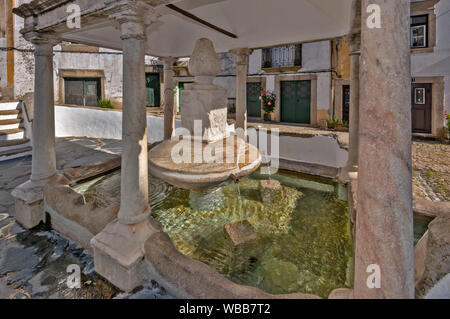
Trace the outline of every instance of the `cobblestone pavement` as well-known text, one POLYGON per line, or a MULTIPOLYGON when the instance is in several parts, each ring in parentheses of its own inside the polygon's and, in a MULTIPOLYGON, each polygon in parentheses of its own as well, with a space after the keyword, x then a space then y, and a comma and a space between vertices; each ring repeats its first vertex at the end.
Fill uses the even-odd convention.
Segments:
POLYGON ((413 153, 413 171, 414 195, 418 197, 434 201, 450 201, 450 144, 444 144, 438 141, 430 141, 417 139, 413 141, 412 155, 413 153))
MULTIPOLYGON (((0 298, 22 299, 35 298, 126 298, 166 298, 165 292, 157 287, 156 283, 151 283, 131 294, 122 294, 114 287, 93 272, 93 256, 77 244, 64 238, 44 225, 30 231, 26 230, 16 223, 14 217, 14 200, 10 193, 14 188, 29 179, 31 171, 31 156, 0 163, 0 298), (81 289, 70 289, 67 285, 68 274, 67 267, 74 264, 80 266, 81 274, 81 289)), ((57 160, 57 168, 60 169, 94 163, 115 156, 121 152, 121 141, 83 138, 60 138, 56 140, 57 160)))

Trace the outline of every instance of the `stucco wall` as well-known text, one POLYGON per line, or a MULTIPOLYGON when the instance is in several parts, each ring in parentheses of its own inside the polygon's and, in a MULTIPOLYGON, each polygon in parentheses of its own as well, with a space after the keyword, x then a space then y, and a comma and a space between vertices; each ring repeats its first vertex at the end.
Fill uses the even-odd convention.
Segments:
MULTIPOLYGON (((319 135, 311 137, 305 137, 281 135, 279 138, 279 157, 284 159, 303 163, 316 164, 336 168, 341 168, 346 166, 348 158, 348 151, 340 146, 336 138, 328 136, 319 135)), ((268 155, 269 157, 273 157, 277 154, 272 149, 271 143, 272 139, 271 135, 267 133, 267 152, 263 151, 264 155, 268 155)), ((249 128, 249 135, 253 134, 257 134, 255 128, 249 128)), ((258 138, 262 137, 260 134, 258 138)))
MULTIPOLYGON (((58 137, 65 137, 70 136, 102 138, 121 139, 122 127, 122 115, 121 111, 100 110, 88 108, 81 108, 62 106, 55 106, 55 135, 58 137)), ((317 164, 336 168, 345 167, 347 160, 347 151, 341 148, 336 139, 332 137, 319 135, 312 137, 280 136, 279 143, 279 156, 282 158, 299 162, 317 164)), ((163 118, 155 116, 147 115, 147 122, 149 143, 163 140, 163 118)), ((275 155, 272 151, 271 138, 270 133, 267 137, 267 152, 263 153, 270 155, 275 155)), ((181 127, 181 122, 177 119, 175 127, 181 127)), ((255 134, 255 129, 250 127, 249 134, 255 134)), ((235 128, 231 126, 227 129, 231 131, 235 128)))
MULTIPOLYGON (((111 110, 100 110, 88 108, 82 108, 62 106, 55 106, 55 135, 58 137, 64 137, 71 136, 101 138, 122 139, 122 112, 111 110)), ((151 143, 163 140, 164 124, 162 117, 147 115, 148 141, 151 143)), ((177 119, 176 127, 180 126, 181 122, 177 119)))

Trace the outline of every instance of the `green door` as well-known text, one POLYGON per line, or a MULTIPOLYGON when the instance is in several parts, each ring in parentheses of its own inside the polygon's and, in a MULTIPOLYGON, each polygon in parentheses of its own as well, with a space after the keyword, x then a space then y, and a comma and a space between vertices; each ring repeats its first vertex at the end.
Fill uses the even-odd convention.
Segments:
POLYGON ((281 81, 281 121, 285 122, 306 124, 310 124, 311 92, 311 81, 307 80, 301 81, 281 81))
POLYGON ((261 116, 261 102, 260 98, 261 94, 261 83, 257 82, 253 82, 255 83, 247 83, 247 113, 248 117, 256 117, 260 118, 261 116))
POLYGON ((159 73, 147 73, 146 76, 146 95, 147 107, 160 107, 160 77, 159 73))

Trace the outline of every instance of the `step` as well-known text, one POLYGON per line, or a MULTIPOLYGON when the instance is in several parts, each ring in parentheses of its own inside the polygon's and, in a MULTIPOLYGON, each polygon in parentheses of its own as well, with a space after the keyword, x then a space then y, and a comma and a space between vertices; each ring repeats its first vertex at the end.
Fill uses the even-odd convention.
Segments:
POLYGON ((13 159, 21 157, 28 156, 32 154, 32 147, 30 146, 26 146, 28 147, 25 147, 8 151, 0 151, 0 161, 4 161, 13 159))
POLYGON ((0 120, 15 119, 17 119, 20 113, 20 110, 0 110, 0 120))
POLYGON ((0 119, 0 130, 15 129, 21 128, 20 127, 20 125, 22 121, 21 119, 0 119))
POLYGON ((0 103, 0 110, 16 110, 18 107, 18 102, 8 102, 4 103, 0 103))
POLYGON ((30 139, 26 138, 22 138, 24 139, 4 140, 0 140, 0 151, 8 151, 25 147, 30 146, 31 146, 31 142, 30 139))
POLYGON ((8 129, 6 130, 0 130, 0 140, 4 141, 6 140, 23 139, 24 137, 24 130, 22 129, 8 129))

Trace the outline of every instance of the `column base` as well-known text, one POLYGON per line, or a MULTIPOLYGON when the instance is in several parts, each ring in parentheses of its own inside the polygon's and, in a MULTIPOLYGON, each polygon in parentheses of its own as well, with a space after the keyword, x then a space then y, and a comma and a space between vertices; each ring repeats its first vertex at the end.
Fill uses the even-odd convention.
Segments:
POLYGON ((91 245, 94 252, 94 257, 95 271, 121 290, 129 292, 141 285, 144 275, 144 251, 143 246, 145 242, 155 231, 150 224, 150 220, 148 219, 138 224, 132 225, 125 225, 116 220, 107 225, 104 229, 91 240, 91 245))
POLYGON ((355 178, 353 176, 356 174, 357 177, 358 167, 359 166, 347 166, 342 168, 338 176, 338 180, 340 183, 347 184, 349 183, 351 178, 355 178))
POLYGON ((67 179, 63 176, 59 174, 56 174, 47 180, 35 181, 30 180, 20 185, 13 190, 11 194, 15 199, 15 217, 18 222, 27 229, 35 228, 40 222, 45 220, 45 213, 43 207, 43 198, 44 200, 43 192, 44 188, 47 183, 68 183, 67 179))
POLYGON ((40 222, 45 220, 45 214, 43 208, 43 199, 30 204, 28 204, 22 200, 16 198, 15 203, 15 217, 17 222, 27 229, 35 228, 40 222))

